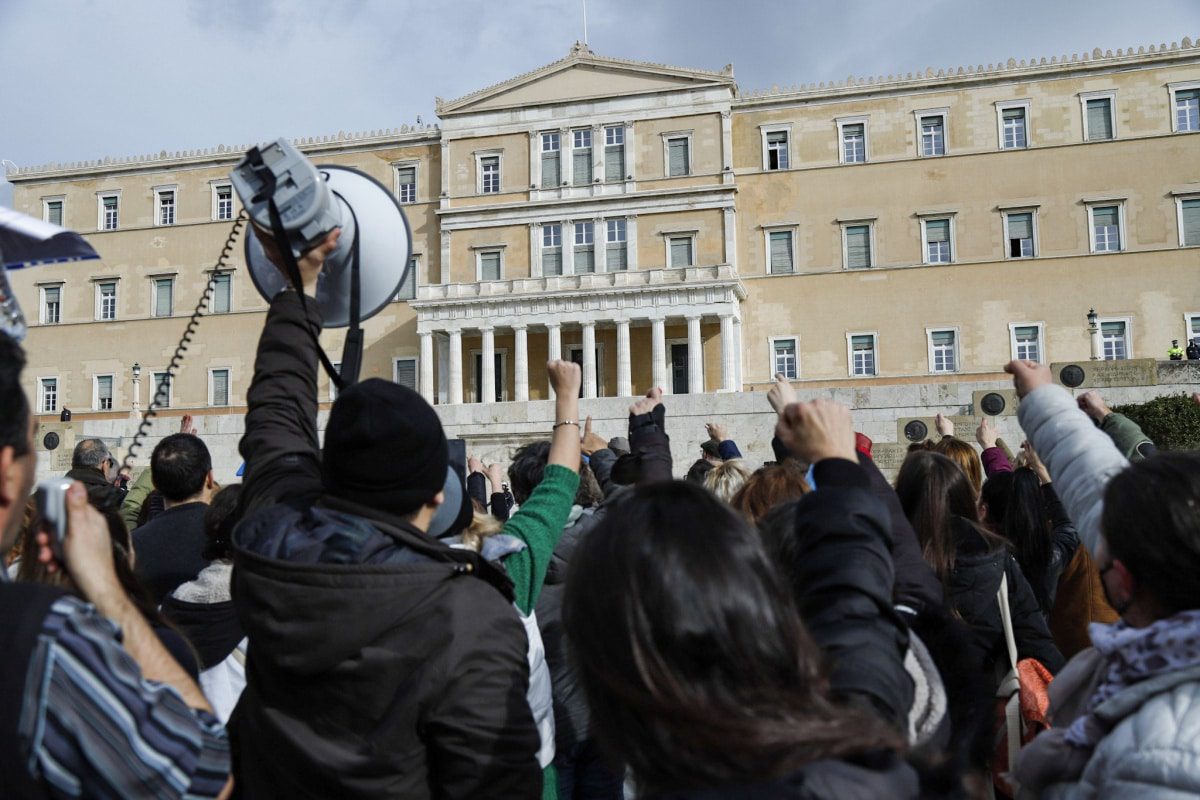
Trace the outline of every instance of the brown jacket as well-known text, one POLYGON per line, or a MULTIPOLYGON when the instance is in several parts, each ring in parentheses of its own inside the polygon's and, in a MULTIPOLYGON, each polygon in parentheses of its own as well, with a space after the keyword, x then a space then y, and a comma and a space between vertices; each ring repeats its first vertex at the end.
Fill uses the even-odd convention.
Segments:
POLYGON ((1076 547, 1074 556, 1060 575, 1054 606, 1049 616, 1049 627, 1057 646, 1067 660, 1092 644, 1087 629, 1090 622, 1113 623, 1120 617, 1106 600, 1097 567, 1086 547, 1076 547))

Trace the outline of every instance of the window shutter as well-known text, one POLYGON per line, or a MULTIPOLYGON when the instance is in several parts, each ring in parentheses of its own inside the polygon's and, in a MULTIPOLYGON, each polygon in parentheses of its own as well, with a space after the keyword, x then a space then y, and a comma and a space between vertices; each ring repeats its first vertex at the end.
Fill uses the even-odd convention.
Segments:
POLYGON ((401 284, 397 295, 398 299, 406 300, 415 298, 417 263, 417 258, 410 258, 407 270, 401 284))
POLYGON ((549 188, 558 186, 560 182, 559 155, 558 151, 551 152, 543 152, 541 159, 542 173, 542 179, 541 184, 543 188, 549 188))
POLYGON ((155 288, 156 292, 155 316, 171 316, 172 294, 172 281, 163 279, 156 282, 155 288))
POLYGON ((776 131, 767 133, 767 141, 768 145, 775 144, 782 144, 787 142, 787 133, 784 131, 776 131))
POLYGON ((625 243, 617 243, 607 245, 607 254, 606 263, 607 271, 611 272, 616 271, 623 271, 627 269, 627 252, 625 243))
POLYGON ((592 177, 592 152, 590 148, 585 149, 578 149, 573 151, 573 183, 577 185, 585 185, 591 183, 592 177))
POLYGON ((224 370, 213 371, 213 405, 227 405, 229 401, 228 398, 228 372, 224 370))
POLYGON ((574 250, 574 271, 576 274, 585 273, 591 273, 595 271, 593 246, 588 245, 586 246, 577 246, 574 250))
POLYGON ((47 305, 54 304, 58 304, 60 301, 60 294, 61 290, 60 287, 47 287, 45 290, 45 301, 47 305))
POLYGON ((416 391, 416 359, 402 359, 395 362, 395 382, 400 385, 416 391))
POLYGON ((63 204, 59 202, 48 203, 48 221, 52 224, 62 226, 62 218, 63 204))
POLYGON ((1192 89, 1188 90, 1183 90, 1175 92, 1176 103, 1180 104, 1192 101, 1200 100, 1200 89, 1192 89))
POLYGON ((934 345, 948 345, 952 346, 954 342, 954 331, 938 331, 932 333, 932 341, 934 345))
POLYGON ((685 137, 684 138, 672 139, 668 141, 669 160, 669 166, 668 175, 673 176, 688 175, 688 141, 685 137))
POLYGON ((771 232, 770 237, 770 274, 784 274, 793 272, 793 245, 791 232, 771 232))
POLYGON ((1191 199, 1182 201, 1183 233, 1185 246, 1191 246, 1200 245, 1200 199, 1191 199))
POLYGON ((1027 213, 1021 214, 1013 214, 1008 216, 1008 234, 1010 239, 1032 239, 1032 215, 1027 213))
POLYGON ((1119 336, 1124 334, 1124 329, 1125 323, 1121 321, 1117 321, 1113 322, 1103 322, 1101 325, 1102 334, 1110 336, 1119 336))
POLYGON ((1118 225, 1119 216, 1117 207, 1112 206, 1110 207, 1099 207, 1093 209, 1093 216, 1094 224, 1097 228, 1110 226, 1114 227, 1118 225))
POLYGON ((625 179, 625 172, 624 145, 612 145, 605 148, 605 181, 620 181, 625 179))
POLYGON ((561 252, 561 248, 544 248, 542 252, 542 269, 543 275, 550 276, 557 276, 562 274, 561 252))
POLYGON ((500 276, 500 253, 491 252, 481 254, 480 258, 481 272, 481 280, 499 280, 500 276))
POLYGON ((1104 140, 1113 138, 1111 106, 1109 99, 1095 99, 1087 101, 1088 140, 1104 140))
POLYGON ((212 309, 213 313, 228 313, 230 310, 231 277, 226 274, 221 274, 215 277, 214 281, 212 303, 212 309))
POLYGON ((926 222, 926 234, 928 242, 943 242, 949 240, 949 220, 930 220, 926 222))
POLYGON ((670 246, 671 258, 671 266, 677 267, 682 266, 692 265, 692 240, 688 237, 671 238, 670 246))
POLYGON ((1012 108, 1003 110, 1003 119, 1006 121, 1023 120, 1024 116, 1024 108, 1012 108))
POLYGON ((869 226, 853 226, 846 229, 847 259, 849 268, 862 268, 871 266, 870 237, 869 226))

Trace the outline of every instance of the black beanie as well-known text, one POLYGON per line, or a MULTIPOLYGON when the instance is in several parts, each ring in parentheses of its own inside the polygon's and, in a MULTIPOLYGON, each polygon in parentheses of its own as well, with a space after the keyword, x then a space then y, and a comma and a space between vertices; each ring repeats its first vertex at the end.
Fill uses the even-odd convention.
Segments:
POLYGON ((331 495, 397 515, 408 515, 443 490, 448 462, 447 441, 440 421, 432 408, 417 392, 392 382, 374 378, 347 388, 340 392, 331 412, 326 429, 322 463, 322 475, 325 488, 331 495))

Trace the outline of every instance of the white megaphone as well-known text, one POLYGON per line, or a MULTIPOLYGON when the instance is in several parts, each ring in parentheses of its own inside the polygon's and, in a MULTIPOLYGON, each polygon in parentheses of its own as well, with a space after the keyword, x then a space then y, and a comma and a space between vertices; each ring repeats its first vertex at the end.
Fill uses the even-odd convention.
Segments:
MULTIPOLYGON (((288 248, 296 260, 337 226, 343 230, 336 249, 327 258, 317 285, 316 302, 327 327, 350 327, 342 359, 341 380, 348 385, 357 381, 362 356, 362 336, 359 323, 379 312, 394 299, 406 277, 411 253, 411 236, 408 221, 392 194, 375 179, 353 168, 331 165, 316 166, 283 138, 250 150, 231 172, 231 181, 252 221, 261 230, 272 231, 279 249, 288 248)), ((245 260, 256 289, 269 301, 290 282, 267 257, 253 226, 246 237, 245 260)))

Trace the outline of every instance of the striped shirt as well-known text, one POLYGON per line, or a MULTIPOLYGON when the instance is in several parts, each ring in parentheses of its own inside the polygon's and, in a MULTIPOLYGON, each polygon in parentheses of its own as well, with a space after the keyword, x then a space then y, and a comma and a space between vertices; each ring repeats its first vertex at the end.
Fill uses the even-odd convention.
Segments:
POLYGON ((230 772, 229 744, 222 724, 208 712, 190 709, 173 688, 143 679, 138 665, 121 645, 121 630, 92 606, 74 597, 61 597, 50 607, 29 665, 19 730, 21 755, 30 772, 44 782, 54 797, 107 797, 214 798, 223 788, 230 772))

